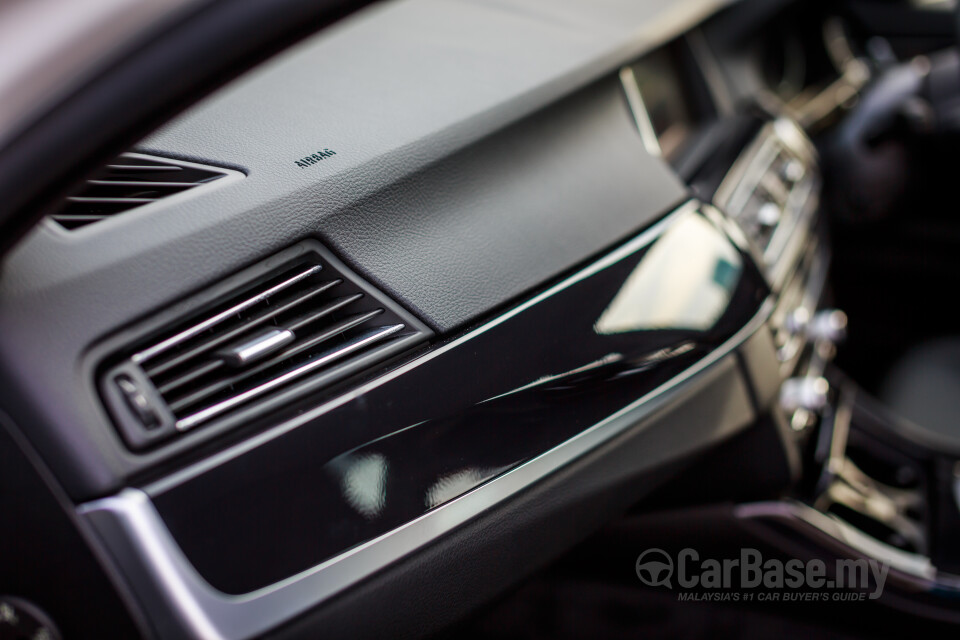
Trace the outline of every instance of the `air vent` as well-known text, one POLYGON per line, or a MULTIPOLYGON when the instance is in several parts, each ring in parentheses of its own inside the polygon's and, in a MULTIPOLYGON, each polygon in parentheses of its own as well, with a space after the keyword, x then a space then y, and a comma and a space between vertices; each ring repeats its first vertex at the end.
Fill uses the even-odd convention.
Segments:
POLYGON ((70 231, 142 206, 151 204, 175 195, 203 187, 213 182, 243 176, 239 172, 153 156, 133 153, 125 153, 118 157, 85 183, 82 189, 66 199, 64 206, 51 216, 52 220, 70 231))
POLYGON ((783 253, 786 243, 795 238, 794 232, 802 217, 810 214, 819 183, 819 176, 810 146, 804 136, 784 121, 777 121, 766 126, 737 161, 717 191, 716 203, 735 219, 763 256, 763 262, 770 268, 774 267, 783 253))
POLYGON ((104 375, 100 388, 127 442, 134 448, 141 448, 183 432, 229 419, 249 419, 296 397, 352 375, 429 337, 429 330, 409 314, 364 283, 320 247, 309 243, 310 251, 293 251, 300 255, 281 268, 259 276, 254 285, 243 288, 156 336, 154 340, 142 345, 104 375))

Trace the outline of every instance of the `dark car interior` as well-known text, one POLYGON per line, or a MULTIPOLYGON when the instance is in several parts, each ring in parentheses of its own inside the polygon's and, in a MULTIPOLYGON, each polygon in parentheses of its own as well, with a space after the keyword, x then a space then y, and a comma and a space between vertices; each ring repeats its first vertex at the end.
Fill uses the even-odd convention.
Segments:
POLYGON ((960 290, 960 224, 953 181, 960 130, 960 10, 952 0, 601 0, 391 0, 384 2, 182 0, 146 28, 114 35, 109 56, 27 109, 0 119, 0 638, 593 638, 946 637, 960 626, 960 327, 953 295, 960 290), (882 567, 869 583, 815 589, 678 586, 680 557, 691 548, 702 558, 732 559, 747 550, 773 562, 882 567), (642 572, 647 549, 662 553, 671 583, 642 572))

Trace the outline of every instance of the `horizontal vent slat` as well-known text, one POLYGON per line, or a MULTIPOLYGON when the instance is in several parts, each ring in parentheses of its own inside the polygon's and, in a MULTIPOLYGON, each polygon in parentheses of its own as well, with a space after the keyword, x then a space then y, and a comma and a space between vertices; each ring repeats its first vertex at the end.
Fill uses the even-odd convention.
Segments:
POLYGON ((66 205, 56 214, 51 217, 61 223, 65 220, 75 220, 80 221, 94 216, 98 220, 108 218, 129 208, 129 204, 118 202, 101 202, 97 203, 85 202, 77 202, 67 201, 66 205))
POLYGON ((305 268, 294 275, 266 290, 243 300, 223 311, 177 334, 146 350, 139 352, 132 357, 135 362, 143 363, 196 336, 203 332, 213 328, 234 316, 264 301, 286 289, 293 286, 315 274, 320 273, 321 269, 320 265, 314 265, 305 268))
POLYGON ((362 294, 356 294, 339 298, 315 310, 300 316, 283 325, 285 328, 296 331, 307 325, 327 316, 362 298, 362 294))
MULTIPOLYGON (((83 197, 79 199, 85 200, 106 198, 111 199, 121 199, 128 201, 135 199, 143 199, 156 200, 185 191, 194 185, 182 185, 162 183, 129 184, 123 183, 90 184, 83 197)), ((70 198, 70 200, 76 202, 78 198, 70 198)))
POLYGON ((128 204, 146 203, 155 201, 158 198, 150 197, 114 197, 102 196, 100 197, 69 197, 67 201, 78 203, 105 203, 128 204))
POLYGON ((88 184, 98 186, 129 186, 152 187, 190 187, 195 185, 195 183, 189 182, 140 181, 134 180, 88 180, 88 184))
POLYGON ((225 364, 219 360, 212 360, 194 367, 176 377, 169 380, 163 384, 158 385, 158 390, 162 395, 167 396, 173 391, 187 384, 219 369, 225 364))
POLYGON ((179 164, 159 158, 143 157, 131 154, 123 154, 116 160, 105 166, 76 192, 65 198, 61 207, 49 217, 67 229, 75 229, 147 204, 153 203, 224 177, 230 172, 188 163, 179 164))
POLYGON ((268 393, 276 388, 293 381, 321 368, 343 359, 356 352, 382 342, 392 336, 397 334, 405 328, 403 323, 371 330, 277 377, 190 415, 177 421, 176 425, 179 430, 186 430, 242 404, 268 393))
POLYGON ((312 336, 307 340, 301 343, 297 343, 284 355, 287 357, 295 356, 335 337, 339 334, 343 333, 361 324, 370 320, 384 312, 381 308, 364 314, 353 316, 317 334, 312 336))
POLYGON ((65 227, 69 229, 77 228, 93 222, 105 219, 108 216, 93 214, 78 214, 74 216, 67 218, 54 217, 55 220, 65 227))
POLYGON ((351 317, 301 341, 296 341, 280 355, 232 375, 220 378, 201 387, 185 396, 174 399, 167 398, 172 410, 177 413, 220 392, 240 384, 274 367, 303 354, 379 315, 383 311, 379 309, 368 313, 351 317))
POLYGON ((313 289, 252 316, 237 327, 211 337, 174 356, 146 367, 146 374, 151 377, 157 377, 199 355, 209 351, 267 323, 277 317, 292 310, 342 283, 341 278, 320 283, 313 289))
POLYGON ((119 164, 110 164, 106 165, 107 170, 120 171, 141 171, 145 172, 150 171, 155 171, 159 172, 166 171, 182 171, 183 167, 172 165, 165 165, 147 164, 141 165, 119 164))

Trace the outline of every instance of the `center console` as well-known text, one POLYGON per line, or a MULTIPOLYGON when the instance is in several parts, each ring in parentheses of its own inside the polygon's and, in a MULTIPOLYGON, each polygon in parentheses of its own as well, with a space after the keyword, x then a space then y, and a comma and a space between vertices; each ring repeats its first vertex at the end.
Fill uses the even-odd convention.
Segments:
POLYGON ((827 225, 818 218, 820 179, 815 148, 793 121, 781 117, 767 121, 733 164, 715 192, 714 203, 733 221, 769 282, 776 303, 767 323, 772 344, 764 367, 753 364, 755 388, 777 388, 769 410, 773 421, 787 426, 786 446, 803 461, 798 480, 784 499, 743 503, 735 508, 735 516, 751 534, 793 556, 802 548, 813 557, 861 558, 881 561, 891 568, 884 603, 938 620, 960 621, 951 604, 960 592, 960 546, 956 542, 960 527, 960 464, 957 456, 924 439, 921 433, 865 392, 831 363, 847 332, 847 317, 842 311, 828 307, 827 273, 830 260, 827 225))

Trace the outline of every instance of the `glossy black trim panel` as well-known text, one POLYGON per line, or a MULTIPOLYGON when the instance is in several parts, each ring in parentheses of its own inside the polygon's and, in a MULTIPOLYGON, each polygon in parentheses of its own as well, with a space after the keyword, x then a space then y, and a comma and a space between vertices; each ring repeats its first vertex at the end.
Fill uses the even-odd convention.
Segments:
POLYGON ((374 637, 384 634, 378 620, 391 619, 391 635, 422 635, 425 619, 437 627, 462 614, 553 557, 641 498, 694 453, 727 438, 754 420, 745 383, 732 352, 761 327, 770 309, 766 304, 748 326, 705 359, 611 417, 548 452, 431 511, 412 522, 282 582, 243 596, 230 596, 212 589, 186 560, 146 493, 133 489, 80 507, 81 517, 92 526, 150 616, 162 638, 250 638, 310 610, 310 618, 299 621, 315 630, 295 637, 374 637), (378 619, 365 615, 374 608, 382 614, 378 619), (451 585, 462 597, 449 599, 451 585), (420 630, 403 634, 403 626, 420 630), (369 631, 356 631, 361 622, 369 631), (440 610, 433 603, 444 601, 440 610))
POLYGON ((633 242, 486 327, 388 377, 285 432, 237 455, 148 488, 159 512, 188 559, 213 587, 227 593, 246 593, 283 580, 410 521, 604 421, 704 358, 748 324, 769 292, 755 266, 706 218, 688 205, 633 242))

